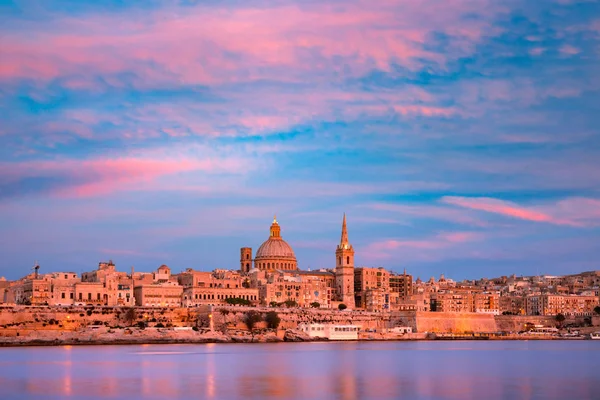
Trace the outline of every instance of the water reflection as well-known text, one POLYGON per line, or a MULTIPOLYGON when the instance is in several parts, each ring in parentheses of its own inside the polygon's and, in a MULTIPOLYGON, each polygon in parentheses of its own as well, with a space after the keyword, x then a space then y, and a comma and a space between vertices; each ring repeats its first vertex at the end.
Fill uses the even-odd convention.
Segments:
POLYGON ((172 345, 33 348, 14 348, 0 349, 0 379, 2 398, 15 399, 113 398, 118 399, 144 398, 277 399, 437 398, 442 399, 493 398, 527 399, 534 398, 593 398, 600 390, 600 380, 596 374, 600 365, 600 343, 592 341, 574 342, 498 342, 320 343, 172 345))

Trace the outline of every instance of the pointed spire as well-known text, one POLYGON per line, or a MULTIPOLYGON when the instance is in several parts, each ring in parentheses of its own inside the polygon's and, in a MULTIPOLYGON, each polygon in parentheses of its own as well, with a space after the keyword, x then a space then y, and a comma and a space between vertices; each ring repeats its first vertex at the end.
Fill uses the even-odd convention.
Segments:
POLYGON ((342 231, 340 244, 343 245, 347 245, 348 243, 347 223, 346 222, 346 215, 345 212, 343 218, 342 231))
POLYGON ((276 214, 274 214, 274 216, 273 223, 276 224, 277 222, 276 218, 276 214))

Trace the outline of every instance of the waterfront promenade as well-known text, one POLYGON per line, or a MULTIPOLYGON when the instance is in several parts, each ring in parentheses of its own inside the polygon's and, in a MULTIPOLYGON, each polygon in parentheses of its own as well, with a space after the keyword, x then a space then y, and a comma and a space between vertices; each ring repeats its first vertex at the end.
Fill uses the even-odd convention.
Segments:
POLYGON ((0 365, 3 398, 14 400, 25 399, 108 398, 120 400, 139 398, 162 399, 375 399, 593 399, 600 390, 597 372, 600 367, 600 341, 456 341, 399 341, 393 342, 369 342, 240 344, 190 344, 111 346, 71 346, 36 348, 0 348, 4 360, 0 365))

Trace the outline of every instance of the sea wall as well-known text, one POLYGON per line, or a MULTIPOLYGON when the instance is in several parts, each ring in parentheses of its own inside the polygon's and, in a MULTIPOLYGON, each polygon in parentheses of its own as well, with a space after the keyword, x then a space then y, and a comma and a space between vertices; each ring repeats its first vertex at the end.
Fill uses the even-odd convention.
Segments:
MULTIPOLYGON (((251 310, 258 311, 264 317, 269 311, 275 311, 281 320, 279 328, 285 330, 297 328, 300 323, 352 324, 359 325, 364 330, 380 332, 396 326, 407 326, 412 328, 414 332, 453 333, 469 333, 518 332, 524 330, 526 323, 547 326, 555 326, 557 322, 553 316, 496 316, 487 314, 471 313, 415 312, 408 311, 387 313, 378 313, 359 311, 320 309, 279 308, 228 306, 187 308, 105 307, 71 307, 1 306, 0 311, 0 337, 26 336, 35 332, 54 331, 76 331, 93 326, 102 326, 115 329, 139 325, 143 322, 148 327, 190 327, 209 328, 211 323, 216 332, 245 331, 244 316, 251 310)), ((257 324, 257 328, 267 327, 264 321, 257 324)), ((599 322, 598 317, 594 317, 593 321, 596 326, 599 322)), ((577 321, 566 319, 565 324, 577 321)))
POLYGON ((556 326, 556 319, 552 316, 530 316, 522 315, 524 316, 497 315, 495 318, 499 330, 503 332, 519 332, 525 330, 525 324, 541 325, 545 327, 552 327, 556 326))
MULTIPOLYGON (((274 308, 258 307, 252 309, 259 312, 264 316, 271 311, 276 311, 281 321, 279 327, 281 329, 295 329, 299 324, 304 323, 345 324, 353 324, 361 326, 363 330, 370 329, 378 330, 389 327, 390 318, 390 314, 375 313, 360 311, 343 311, 326 309, 282 308, 274 308)), ((213 314, 215 328, 219 330, 228 329, 246 329, 245 325, 243 321, 244 316, 250 309, 243 307, 232 307, 215 307, 213 314)), ((257 326, 261 328, 266 326, 266 322, 261 322, 257 326)))

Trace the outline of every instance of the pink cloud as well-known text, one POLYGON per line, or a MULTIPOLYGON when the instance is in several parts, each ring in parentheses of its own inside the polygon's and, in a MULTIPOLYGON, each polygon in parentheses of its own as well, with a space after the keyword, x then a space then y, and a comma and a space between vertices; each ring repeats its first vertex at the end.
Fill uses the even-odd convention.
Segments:
MULTIPOLYGON (((409 68, 419 66, 422 59, 444 64, 447 58, 457 57, 471 51, 489 27, 489 19, 502 9, 494 1, 430 1, 417 7, 409 1, 380 2, 376 8, 368 1, 351 1, 341 7, 318 3, 302 6, 278 6, 267 8, 222 8, 205 6, 187 7, 184 14, 178 9, 158 11, 154 14, 96 16, 82 21, 63 19, 50 26, 32 26, 28 38, 8 35, 3 42, 3 62, 0 68, 0 76, 5 78, 20 77, 47 79, 74 74, 89 75, 134 71, 146 84, 179 81, 202 84, 271 78, 273 72, 265 68, 286 68, 286 77, 297 82, 307 70, 330 71, 322 77, 327 80, 340 71, 334 59, 340 57, 347 60, 345 71, 354 75, 361 74, 373 68, 388 69, 392 63, 398 62, 409 68), (430 33, 442 30, 455 40, 457 55, 436 53, 425 49, 430 33), (476 13, 483 17, 466 23, 461 17, 465 13, 476 13)), ((80 79, 69 83, 76 87, 86 87, 80 79)))
POLYGON ((564 45, 559 49, 562 54, 569 55, 575 55, 580 53, 580 50, 573 46, 569 45, 564 45))
POLYGON ((427 238, 416 240, 390 239, 385 239, 368 244, 366 247, 359 249, 361 256, 369 260, 390 259, 422 258, 433 259, 439 256, 439 251, 445 251, 450 248, 474 242, 480 241, 485 239, 485 234, 478 232, 462 232, 441 232, 427 238))
POLYGON ((45 161, 36 161, 25 163, 0 163, 0 170, 5 179, 15 181, 30 177, 49 177, 60 182, 50 191, 55 195, 65 197, 90 197, 108 194, 122 190, 129 190, 144 189, 144 184, 155 185, 158 178, 188 172, 200 171, 207 172, 242 172, 247 168, 246 163, 240 159, 206 159, 202 160, 189 158, 155 159, 124 157, 123 158, 83 160, 45 161))
POLYGON ((533 207, 524 207, 512 202, 492 198, 480 197, 474 197, 472 198, 464 197, 445 196, 440 200, 444 203, 465 208, 497 214, 523 220, 561 225, 574 226, 588 226, 600 223, 600 201, 594 199, 578 198, 570 198, 562 200, 554 204, 549 204, 533 207))
POLYGON ((519 206, 514 203, 491 198, 468 198, 462 197, 444 196, 441 201, 445 203, 467 208, 505 215, 516 218, 521 219, 539 222, 555 222, 552 217, 543 213, 527 209, 519 206))

